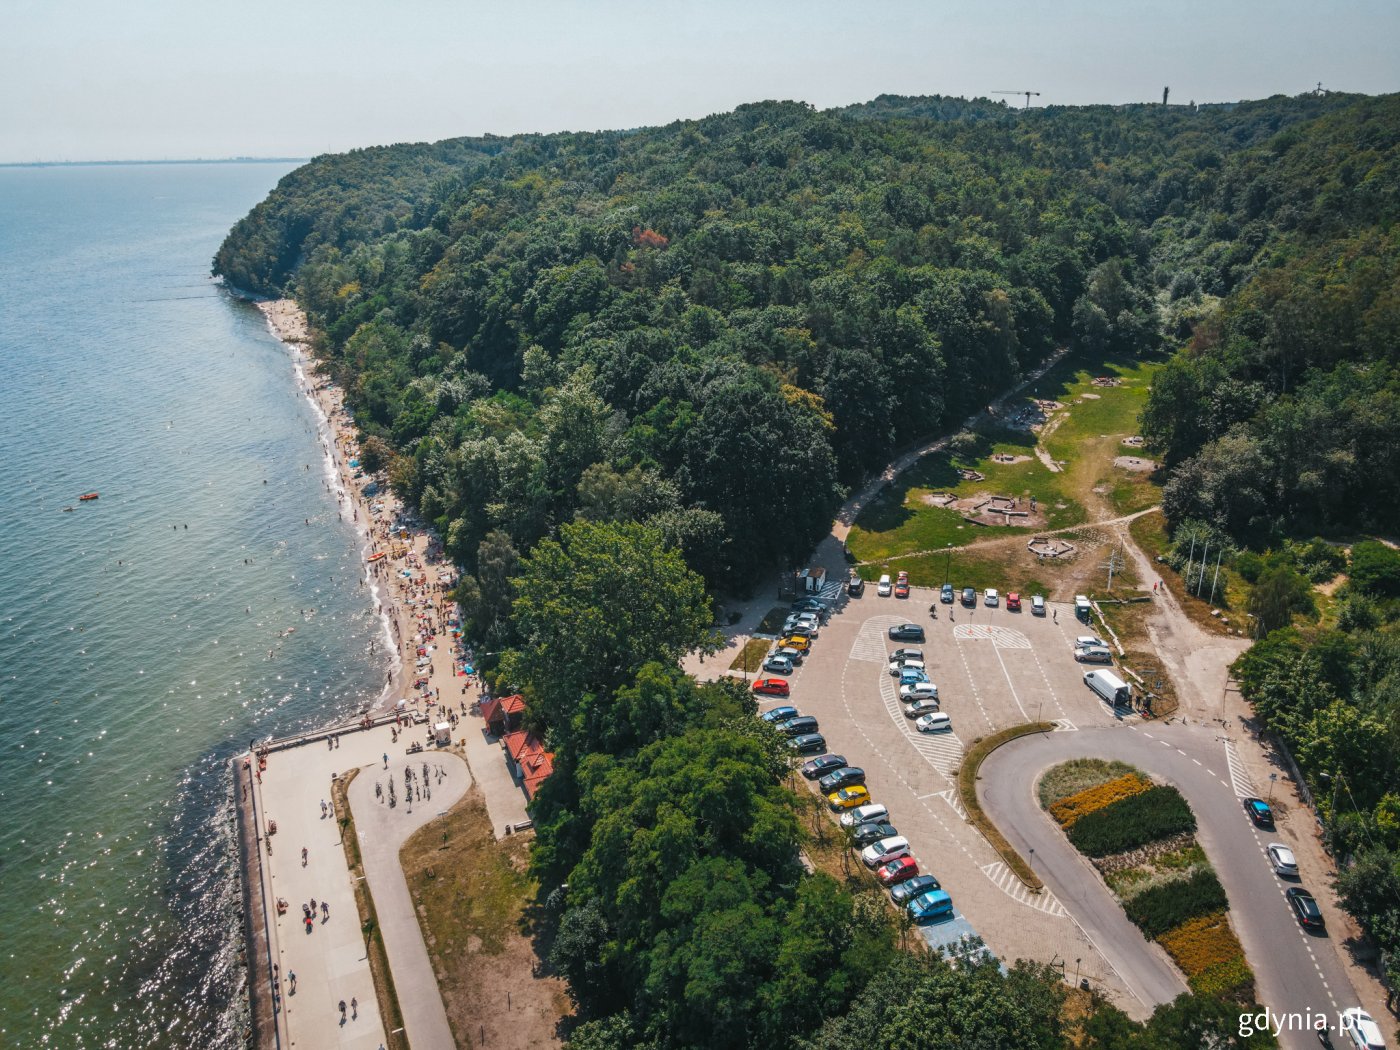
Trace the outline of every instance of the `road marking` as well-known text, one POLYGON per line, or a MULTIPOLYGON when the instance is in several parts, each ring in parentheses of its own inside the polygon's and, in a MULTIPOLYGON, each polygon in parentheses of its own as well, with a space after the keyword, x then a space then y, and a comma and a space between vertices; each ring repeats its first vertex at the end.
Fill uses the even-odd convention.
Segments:
POLYGON ((982 871, 997 888, 1019 903, 1057 918, 1066 917, 1067 911, 1048 888, 1037 894, 1032 894, 1016 875, 1000 860, 981 867, 982 871))
POLYGON ((1256 793, 1247 771, 1239 757, 1232 741, 1226 739, 1225 748, 1231 786, 1237 797, 1243 798, 1256 797, 1256 793))
POLYGON ((882 673, 880 681, 880 690, 886 708, 895 724, 900 727, 912 746, 938 771, 951 779, 962 761, 964 749, 961 741, 954 732, 943 732, 936 734, 924 734, 912 728, 910 720, 905 717, 899 702, 893 678, 882 673))
POLYGON ((943 791, 932 793, 924 798, 936 796, 944 799, 962 820, 967 820, 967 814, 957 789, 950 788, 943 791))
POLYGON ((867 620, 861 627, 851 649, 849 660, 861 660, 889 664, 889 654, 886 643, 889 627, 908 622, 904 618, 888 615, 879 615, 867 620))
POLYGON ((1056 731, 1077 731, 1078 727, 1073 722, 1066 718, 1054 720, 1053 724, 1055 727, 1056 731))

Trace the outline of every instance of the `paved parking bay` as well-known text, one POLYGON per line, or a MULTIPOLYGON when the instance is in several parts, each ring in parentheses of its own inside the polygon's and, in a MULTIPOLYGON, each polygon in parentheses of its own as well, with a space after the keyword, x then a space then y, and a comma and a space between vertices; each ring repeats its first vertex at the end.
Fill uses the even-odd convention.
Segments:
POLYGON ((791 677, 791 698, 764 700, 763 709, 788 702, 818 719, 829 748, 866 770, 873 800, 888 805, 891 821, 910 842, 922 871, 935 874, 953 898, 957 912, 953 920, 920 928, 927 942, 940 948, 975 933, 1005 962, 1025 957, 1057 962, 1088 977, 1135 1016, 1147 1016, 1153 1004, 1138 1000, 1052 892, 1030 893, 965 818, 954 780, 966 748, 992 731, 1028 721, 1053 721, 1061 730, 1122 726, 1124 720, 1082 683, 1085 668, 1070 655, 1074 636, 1092 632, 1075 619, 1070 604, 1049 605, 1046 616, 998 608, 939 605, 936 620, 928 613, 938 591, 915 587, 909 599, 881 598, 870 585, 862 598, 839 597, 809 656, 791 677), (888 674, 889 653, 900 646, 922 647, 930 679, 938 686, 941 710, 952 716, 952 732, 920 734, 901 711, 897 681, 888 674), (906 622, 922 625, 926 638, 923 643, 889 640, 889 627, 906 622))

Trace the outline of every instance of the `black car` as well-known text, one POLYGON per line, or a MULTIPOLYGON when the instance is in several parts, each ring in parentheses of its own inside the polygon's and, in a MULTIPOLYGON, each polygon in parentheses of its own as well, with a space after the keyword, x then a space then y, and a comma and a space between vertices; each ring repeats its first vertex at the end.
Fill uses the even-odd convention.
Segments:
POLYGON ((814 734, 818 732, 819 728, 818 720, 812 716, 797 716, 780 723, 778 727, 785 735, 793 737, 805 734, 814 734))
POLYGON ((879 821, 873 821, 860 824, 856 826, 852 833, 853 845, 856 849, 861 849, 868 845, 897 835, 897 829, 891 824, 879 821))
POLYGON ((901 905, 927 892, 941 889, 939 882, 933 875, 926 874, 917 876, 895 886, 891 891, 891 897, 896 905, 901 905))
POLYGON ((825 751, 826 747, 826 741, 820 733, 806 733, 794 737, 788 741, 788 746, 799 754, 812 754, 825 751))
POLYGON ((790 608, 793 613, 810 612, 814 612, 820 614, 826 611, 826 607, 820 600, 813 598, 802 598, 793 602, 790 608))
POLYGON ((832 771, 846 766, 847 762, 844 756, 835 754, 824 754, 805 762, 801 768, 802 775, 807 779, 811 780, 816 779, 832 771))
POLYGON ((975 607, 977 603, 977 595, 975 589, 966 586, 962 591, 961 598, 961 603, 966 607, 975 607))
POLYGON ((890 639, 925 642, 925 633, 923 627, 913 623, 906 623, 889 628, 888 635, 890 639))
POLYGON ((829 794, 844 787, 865 783, 865 775, 863 769, 856 767, 844 767, 819 778, 819 788, 823 794, 829 794))
POLYGON ((1274 826, 1274 820, 1271 808, 1266 802, 1257 798, 1245 798, 1243 802, 1244 807, 1250 818, 1256 826, 1271 830, 1274 826))
POLYGON ((1325 928, 1325 920, 1315 899, 1308 891, 1300 887, 1292 887, 1286 891, 1285 895, 1299 922, 1305 929, 1315 929, 1319 930, 1325 928))
POLYGON ((951 604, 955 601, 954 594, 954 589, 950 583, 946 583, 942 585, 940 592, 940 601, 945 604, 951 604))
POLYGON ((849 595, 853 597, 860 597, 863 593, 865 585, 865 580, 853 571, 849 577, 847 589, 849 595))

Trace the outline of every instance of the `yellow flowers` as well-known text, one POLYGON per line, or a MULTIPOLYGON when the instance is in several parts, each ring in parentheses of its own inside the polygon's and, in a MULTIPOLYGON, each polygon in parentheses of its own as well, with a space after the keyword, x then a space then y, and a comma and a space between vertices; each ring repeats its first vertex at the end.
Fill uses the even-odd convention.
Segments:
POLYGON ((1099 785, 1079 791, 1049 806, 1050 814, 1062 828, 1068 829, 1081 817, 1126 798, 1143 793, 1153 786, 1151 782, 1133 772, 1113 779, 1099 785))

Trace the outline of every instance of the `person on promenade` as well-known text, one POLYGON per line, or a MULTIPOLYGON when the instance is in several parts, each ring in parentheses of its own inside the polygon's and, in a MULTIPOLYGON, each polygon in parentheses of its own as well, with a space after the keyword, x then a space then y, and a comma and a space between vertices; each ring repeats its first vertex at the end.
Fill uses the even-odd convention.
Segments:
POLYGON ((293 995, 296 993, 296 984, 297 980, 295 971, 289 970, 288 977, 288 994, 293 995))
POLYGON ((323 900, 321 904, 321 908, 323 919, 323 921, 328 921, 329 915, 329 908, 328 903, 323 900))
POLYGON ((346 1022, 346 1013, 347 1007, 344 999, 340 1000, 338 1005, 341 1016, 341 1021, 342 1027, 346 1022))
POLYGON ((351 1013, 352 1019, 357 1019, 357 1011, 358 1009, 357 998, 352 997, 351 1004, 351 1013))
POLYGON ((307 847, 303 847, 301 851, 302 866, 307 868, 308 860, 308 851, 307 847))

